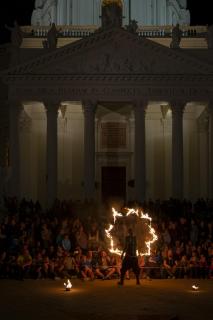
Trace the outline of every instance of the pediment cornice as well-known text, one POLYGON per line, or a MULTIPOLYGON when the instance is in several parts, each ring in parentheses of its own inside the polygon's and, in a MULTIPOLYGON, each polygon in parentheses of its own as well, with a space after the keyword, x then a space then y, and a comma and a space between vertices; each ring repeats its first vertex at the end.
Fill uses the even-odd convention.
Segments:
POLYGON ((171 49, 156 43, 146 38, 141 38, 134 34, 130 33, 123 29, 118 28, 96 33, 87 38, 85 38, 45 54, 28 62, 9 69, 4 72, 5 76, 19 76, 23 75, 40 76, 58 77, 76 75, 81 75, 94 77, 100 75, 120 75, 125 78, 125 75, 133 76, 178 75, 204 75, 213 74, 213 66, 206 62, 184 53, 184 49, 171 49))

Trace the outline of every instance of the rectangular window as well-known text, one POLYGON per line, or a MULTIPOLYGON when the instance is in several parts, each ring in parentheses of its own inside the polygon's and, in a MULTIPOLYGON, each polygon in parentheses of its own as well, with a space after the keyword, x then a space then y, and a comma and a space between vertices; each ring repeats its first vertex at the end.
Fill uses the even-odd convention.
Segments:
POLYGON ((116 122, 109 122, 105 123, 101 123, 101 148, 108 149, 123 149, 127 147, 126 130, 126 123, 116 122))

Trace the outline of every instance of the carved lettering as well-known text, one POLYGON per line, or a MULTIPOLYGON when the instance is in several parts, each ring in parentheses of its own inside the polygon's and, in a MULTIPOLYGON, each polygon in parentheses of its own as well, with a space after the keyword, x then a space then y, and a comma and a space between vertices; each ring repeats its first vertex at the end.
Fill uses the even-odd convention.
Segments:
POLYGON ((30 100, 41 101, 49 98, 50 99, 54 98, 58 100, 78 100, 80 101, 86 99, 99 99, 108 101, 114 99, 115 101, 120 99, 129 100, 146 98, 150 100, 153 99, 161 99, 182 98, 186 100, 195 101, 195 100, 204 99, 213 97, 213 89, 204 87, 186 88, 188 87, 165 87, 161 86, 155 87, 149 87, 147 84, 143 86, 137 86, 133 85, 127 86, 126 84, 117 86, 113 84, 109 86, 102 85, 98 86, 89 86, 81 85, 72 87, 72 83, 70 86, 56 87, 58 86, 50 87, 41 87, 37 86, 31 87, 20 87, 12 88, 9 95, 14 99, 21 100, 30 100))

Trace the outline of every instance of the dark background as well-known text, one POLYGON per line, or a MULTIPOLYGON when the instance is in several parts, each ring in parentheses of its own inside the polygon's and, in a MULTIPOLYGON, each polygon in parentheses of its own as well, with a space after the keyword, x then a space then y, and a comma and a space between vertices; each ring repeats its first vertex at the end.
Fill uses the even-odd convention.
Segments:
MULTIPOLYGON (((0 43, 8 42, 9 38, 9 31, 5 30, 4 25, 7 24, 13 27, 13 20, 17 20, 20 25, 30 25, 31 14, 34 6, 34 0, 0 0, 0 43)), ((197 0, 188 0, 188 8, 191 13, 191 25, 207 25, 213 24, 213 11, 210 7, 212 0, 205 0, 201 2, 197 0)))

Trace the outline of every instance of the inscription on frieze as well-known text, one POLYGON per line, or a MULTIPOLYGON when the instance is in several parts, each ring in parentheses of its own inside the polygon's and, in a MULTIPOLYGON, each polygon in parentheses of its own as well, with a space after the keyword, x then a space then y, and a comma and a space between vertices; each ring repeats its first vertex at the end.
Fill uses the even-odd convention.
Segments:
POLYGON ((195 98, 199 99, 200 97, 204 98, 213 96, 213 90, 209 88, 201 87, 203 88, 169 87, 162 87, 140 86, 131 86, 127 87, 123 86, 88 86, 76 87, 70 85, 70 87, 66 86, 62 87, 41 87, 27 88, 21 87, 10 90, 10 94, 13 98, 22 99, 29 99, 42 101, 45 98, 77 100, 81 100, 84 98, 90 98, 107 100, 118 99, 125 99, 130 100, 140 98, 153 98, 160 99, 179 98, 192 99, 193 102, 195 98))

